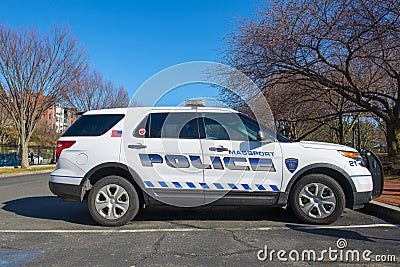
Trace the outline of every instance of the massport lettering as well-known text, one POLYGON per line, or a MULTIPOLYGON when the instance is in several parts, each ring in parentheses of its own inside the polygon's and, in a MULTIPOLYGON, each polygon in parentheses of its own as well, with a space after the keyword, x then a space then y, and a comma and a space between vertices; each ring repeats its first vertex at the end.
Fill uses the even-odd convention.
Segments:
POLYGON ((199 156, 194 156, 190 155, 188 159, 185 155, 168 155, 168 154, 163 157, 157 154, 139 154, 142 166, 152 167, 156 164, 163 164, 165 160, 166 165, 173 168, 189 168, 191 164, 194 168, 203 169, 211 169, 222 170, 226 168, 232 170, 242 170, 265 171, 270 171, 274 172, 276 171, 272 160, 268 158, 249 158, 249 159, 242 157, 210 157, 211 164, 204 164, 199 156))
POLYGON ((274 152, 267 152, 252 150, 247 151, 233 150, 228 150, 229 154, 232 155, 249 155, 258 156, 269 156, 274 157, 274 152))

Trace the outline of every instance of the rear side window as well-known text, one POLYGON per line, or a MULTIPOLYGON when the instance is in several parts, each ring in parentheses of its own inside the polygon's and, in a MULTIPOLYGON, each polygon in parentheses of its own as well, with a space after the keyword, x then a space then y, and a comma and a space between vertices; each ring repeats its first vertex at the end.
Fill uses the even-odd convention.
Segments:
POLYGON ((101 115, 85 115, 78 119, 75 123, 71 125, 68 129, 63 135, 64 136, 98 136, 102 135, 112 128, 116 124, 125 116, 122 114, 103 114, 101 115))
POLYGON ((146 138, 164 138, 187 139, 199 139, 198 120, 196 113, 154 113, 150 115, 146 123, 146 138))

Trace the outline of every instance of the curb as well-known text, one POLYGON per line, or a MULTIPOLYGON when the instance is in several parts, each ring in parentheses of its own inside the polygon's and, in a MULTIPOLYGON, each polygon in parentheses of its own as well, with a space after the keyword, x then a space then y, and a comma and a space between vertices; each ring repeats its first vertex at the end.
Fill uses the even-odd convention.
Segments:
POLYGON ((394 221, 398 223, 400 222, 400 208, 392 205, 387 204, 372 200, 369 203, 365 204, 364 209, 367 211, 377 214, 381 215, 394 221))
POLYGON ((0 175, 0 179, 3 178, 14 177, 21 176, 25 176, 35 174, 39 174, 50 173, 53 171, 51 170, 44 170, 42 171, 38 171, 26 172, 18 173, 6 174, 2 174, 0 175))

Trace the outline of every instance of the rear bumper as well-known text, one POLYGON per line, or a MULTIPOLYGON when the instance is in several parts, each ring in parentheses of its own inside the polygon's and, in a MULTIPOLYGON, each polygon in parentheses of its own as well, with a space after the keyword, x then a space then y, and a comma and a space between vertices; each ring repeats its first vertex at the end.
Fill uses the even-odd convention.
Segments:
POLYGON ((82 186, 80 185, 67 184, 51 182, 50 180, 49 184, 49 188, 51 192, 61 198, 65 201, 80 202, 82 199, 82 186))

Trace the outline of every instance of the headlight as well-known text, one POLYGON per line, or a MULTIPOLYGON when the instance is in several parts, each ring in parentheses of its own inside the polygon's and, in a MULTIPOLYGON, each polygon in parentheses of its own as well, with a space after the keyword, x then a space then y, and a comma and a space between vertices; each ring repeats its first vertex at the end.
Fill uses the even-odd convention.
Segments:
POLYGON ((340 154, 346 157, 354 159, 361 158, 361 156, 359 152, 345 151, 338 151, 340 154))
POLYGON ((366 165, 360 153, 359 152, 347 151, 338 151, 341 155, 352 159, 356 161, 361 166, 365 167, 366 165))

